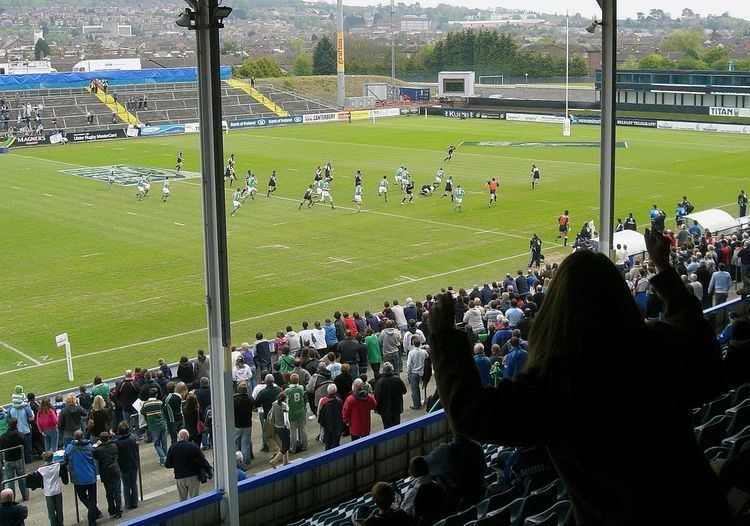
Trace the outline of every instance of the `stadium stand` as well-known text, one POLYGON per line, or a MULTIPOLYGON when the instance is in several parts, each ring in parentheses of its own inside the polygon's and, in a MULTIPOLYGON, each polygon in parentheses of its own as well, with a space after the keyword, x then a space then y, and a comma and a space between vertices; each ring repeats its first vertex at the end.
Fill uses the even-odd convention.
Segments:
MULTIPOLYGON (((196 122, 198 118, 198 95, 196 82, 170 82, 172 83, 122 84, 108 88, 106 105, 101 90, 98 95, 81 88, 42 89, 18 91, 7 91, 0 93, 0 98, 8 103, 10 111, 9 126, 24 127, 23 119, 17 121, 20 106, 32 105, 33 110, 28 127, 34 130, 41 124, 44 130, 64 129, 70 132, 85 131, 89 129, 111 129, 124 128, 127 124, 127 103, 132 100, 136 103, 130 111, 133 115, 130 123, 137 121, 142 124, 180 124, 196 122), (118 117, 113 119, 112 94, 118 97, 118 117), (41 105, 41 119, 35 120, 36 110, 41 105)), ((222 101, 223 119, 228 120, 277 116, 277 112, 257 100, 243 89, 222 82, 222 101)), ((331 111, 336 109, 319 102, 307 99, 289 91, 283 91, 270 84, 261 86, 259 90, 268 91, 268 98, 291 115, 331 111)))

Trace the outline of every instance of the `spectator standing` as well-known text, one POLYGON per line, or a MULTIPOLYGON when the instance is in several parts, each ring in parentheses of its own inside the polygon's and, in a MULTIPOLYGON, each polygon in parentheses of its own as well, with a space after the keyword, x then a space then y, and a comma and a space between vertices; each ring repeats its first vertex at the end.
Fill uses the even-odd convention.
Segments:
POLYGON ((9 416, 16 419, 18 432, 23 436, 24 442, 24 455, 26 463, 29 464, 33 461, 31 423, 34 419, 34 414, 26 400, 22 386, 18 385, 14 389, 11 402, 11 406, 8 411, 9 416))
MULTIPOLYGON (((463 322, 468 326, 470 326, 475 335, 485 332, 484 321, 483 319, 484 313, 480 305, 482 299, 478 298, 473 299, 475 300, 471 300, 471 307, 463 314, 463 322)), ((477 291, 479 293, 478 288, 477 291)))
POLYGON ((395 323, 399 330, 403 333, 408 329, 408 321, 406 317, 404 312, 404 308, 399 304, 398 300, 393 300, 393 305, 391 308, 394 318, 395 323))
POLYGON ((131 417, 137 414, 137 410, 133 407, 133 403, 138 399, 139 389, 136 383, 131 370, 125 370, 125 377, 117 392, 117 398, 119 399, 122 409, 124 418, 132 428, 134 423, 131 421, 131 417))
POLYGON ((174 391, 176 387, 174 382, 171 381, 166 384, 166 395, 163 401, 164 415, 168 433, 170 437, 170 445, 176 442, 177 432, 185 426, 184 418, 182 410, 183 400, 180 394, 174 391))
POLYGON ((253 345, 253 351, 256 368, 256 370, 270 372, 272 369, 271 362, 271 342, 265 339, 262 332, 258 332, 256 335, 256 339, 253 345))
POLYGON ((185 420, 185 428, 189 433, 190 440, 200 446, 202 442, 202 428, 203 426, 198 399, 195 394, 189 393, 185 399, 185 404, 183 409, 183 413, 185 420))
POLYGON ((738 208, 738 217, 743 217, 746 215, 746 211, 748 202, 748 198, 744 190, 740 190, 737 200, 738 208))
MULTIPOLYGON (((259 409, 259 415, 262 429, 263 427, 264 429, 266 420, 270 414, 272 405, 281 391, 280 387, 274 382, 274 378, 272 374, 267 374, 264 379, 265 386, 255 397, 255 407, 259 409)), ((268 447, 267 441, 264 440, 262 446, 261 451, 267 452, 269 448, 268 447)))
POLYGON ((146 419, 147 426, 152 438, 154 447, 158 457, 160 466, 163 466, 166 459, 167 443, 167 426, 164 417, 163 406, 163 402, 157 398, 159 391, 157 387, 152 387, 149 392, 149 398, 143 405, 140 412, 142 416, 146 419))
POLYGON ((724 263, 719 263, 718 270, 712 274, 709 283, 708 293, 714 295, 714 304, 717 305, 726 302, 731 287, 732 281, 731 275, 726 271, 724 263))
POLYGON ((110 430, 109 424, 110 418, 110 413, 103 398, 98 394, 93 401, 92 408, 89 414, 89 419, 86 425, 89 432, 89 436, 94 437, 98 437, 103 432, 109 432, 110 430))
POLYGON ((97 520, 103 516, 97 506, 96 469, 94 464, 93 449, 90 440, 83 438, 83 432, 79 429, 73 433, 72 440, 65 448, 64 459, 68 467, 70 478, 74 486, 77 497, 87 509, 87 517, 89 526, 94 526, 97 520))
POLYGON ((352 375, 356 377, 359 376, 359 362, 366 354, 366 349, 362 344, 355 340, 352 332, 347 329, 345 332, 345 338, 337 344, 337 354, 340 358, 341 364, 348 364, 352 375))
POLYGON ((479 343, 474 345, 474 363, 479 374, 482 387, 488 387, 491 382, 490 370, 491 368, 491 363, 488 357, 486 356, 483 344, 479 343))
POLYGON ((43 437, 44 445, 44 451, 56 451, 58 446, 58 432, 57 428, 58 422, 58 417, 57 413, 54 409, 48 396, 42 398, 36 421, 36 425, 43 437))
POLYGON ((122 484, 122 490, 125 509, 134 509, 138 507, 138 490, 137 483, 140 466, 139 447, 135 436, 131 433, 128 425, 124 422, 120 422, 117 429, 117 436, 115 441, 117 448, 117 458, 122 484))
POLYGON ((249 467, 253 456, 252 447, 252 419, 255 402, 248 392, 248 386, 247 382, 240 382, 237 387, 237 391, 233 398, 234 408, 235 442, 236 450, 242 452, 243 458, 243 464, 241 468, 246 471, 249 467))
POLYGON ((342 416, 343 406, 343 402, 337 394, 337 386, 331 382, 327 386, 327 395, 321 399, 319 408, 317 412, 318 421, 323 431, 323 441, 325 445, 325 450, 329 450, 340 445, 340 439, 344 428, 344 424, 342 416))
POLYGON ((298 355, 301 348, 301 344, 299 334, 292 329, 292 326, 287 326, 285 336, 287 339, 290 352, 291 355, 296 358, 298 355))
POLYGON ((66 446, 72 441, 74 432, 81 429, 81 420, 82 410, 78 404, 74 393, 67 393, 65 400, 65 405, 62 410, 58 413, 58 431, 61 431, 63 436, 63 445, 66 446))
POLYGON ((118 456, 119 451, 116 443, 110 439, 110 435, 107 431, 100 433, 97 445, 93 452, 93 457, 97 462, 99 475, 105 490, 108 507, 109 519, 118 519, 122 517, 122 497, 121 472, 119 467, 118 456))
MULTIPOLYGON (((0 438, 0 448, 6 450, 3 454, 3 469, 6 480, 26 474, 25 473, 24 453, 25 445, 25 440, 23 435, 18 429, 18 420, 14 417, 8 418, 8 429, 0 438)), ((19 490, 23 501, 27 501, 29 496, 25 478, 18 479, 19 490)), ((15 482, 12 481, 6 484, 15 492, 15 482)))
POLYGON ((197 352, 196 359, 193 365, 194 373, 194 381, 197 382, 202 378, 210 378, 210 361, 208 356, 206 356, 205 351, 199 349, 197 352))
POLYGON ((528 358, 528 352, 520 347, 519 337, 512 337, 509 342, 510 346, 510 350, 506 357, 504 366, 503 377, 509 379, 514 379, 517 374, 523 370, 528 358))
MULTIPOLYGON (((403 395, 407 393, 406 386, 399 376, 393 369, 393 365, 389 362, 383 363, 383 373, 375 380, 374 393, 376 404, 376 408, 381 417, 384 429, 400 424, 400 417, 403 412, 403 395)), ((352 435, 359 434, 351 430, 352 435)), ((349 402, 349 397, 344 405, 349 402)), ((358 392, 355 389, 354 396, 358 392)))
POLYGON ((425 361, 428 357, 428 353, 421 345, 418 336, 412 336, 413 340, 413 346, 407 357, 407 374, 411 392, 412 400, 412 409, 420 409, 422 404, 421 401, 421 385, 425 370, 425 361))
POLYGON ((236 360, 235 364, 232 369, 232 379, 234 383, 235 387, 241 382, 250 382, 253 375, 250 367, 244 361, 243 356, 238 356, 236 360))
POLYGON ((712 329, 703 316, 700 305, 670 266, 670 244, 660 233, 646 230, 645 237, 649 258, 658 272, 649 281, 664 303, 664 323, 645 324, 614 264, 604 254, 582 251, 569 255, 559 268, 529 341, 532 350, 525 371, 512 380, 502 380, 497 389, 481 389, 471 367, 464 336, 451 327, 452 304, 444 297, 431 314, 432 330, 431 353, 441 398, 454 431, 481 440, 518 445, 531 442, 546 447, 572 499, 577 524, 581 526, 600 524, 617 515, 617 524, 732 524, 727 503, 718 481, 694 438, 691 408, 717 395, 721 391, 720 355, 712 329), (632 467, 642 460, 641 453, 668 435, 671 446, 660 451, 658 464, 652 465, 648 478, 632 467), (638 407, 638 425, 623 425, 621 415, 638 407), (633 382, 631 365, 639 362, 639 382, 633 382), (585 337, 576 329, 586 327, 585 337), (595 291, 589 284, 598 283, 595 291))
POLYGON ((316 412, 320 402, 320 400, 327 394, 327 385, 333 383, 331 372, 326 367, 324 362, 319 362, 317 373, 313 374, 309 382, 306 387, 306 390, 312 398, 313 404, 312 406, 316 412))
POLYGON ((365 333, 364 345, 367 347, 367 355, 368 361, 375 377, 379 375, 380 365, 382 362, 381 341, 370 326, 369 326, 365 333))
POLYGON ((187 356, 183 355, 180 359, 177 368, 176 375, 178 379, 186 384, 186 386, 191 386, 195 380, 194 369, 187 356))
POLYGON ((382 355, 382 359, 394 365, 398 372, 401 361, 400 351, 401 339, 401 333, 396 327, 396 323, 392 320, 387 320, 385 329, 382 330, 379 336, 381 343, 382 355))
POLYGON ((0 523, 4 526, 24 526, 28 513, 27 507, 14 502, 14 493, 12 489, 3 489, 0 493, 0 523))
MULTIPOLYGON (((377 405, 374 396, 367 393, 364 389, 364 382, 358 377, 353 384, 353 392, 344 403, 342 413, 342 417, 345 424, 349 425, 352 441, 361 438, 370 434, 371 426, 371 412, 376 409, 377 405)), ((406 392, 405 385, 402 393, 406 392)))
POLYGON ((341 367, 341 373, 333 380, 337 387, 337 392, 341 397, 345 399, 351 393, 352 389, 353 382, 355 378, 351 373, 351 370, 349 364, 343 364, 341 367))
POLYGON ((292 454, 308 450, 308 438, 306 429, 307 415, 306 394, 305 390, 300 384, 300 379, 298 373, 291 373, 289 385, 285 390, 287 397, 287 402, 289 409, 290 437, 290 450, 292 454))
POLYGON ((170 446, 164 466, 173 470, 178 492, 179 500, 183 501, 197 496, 199 491, 199 476, 202 471, 212 474, 212 469, 198 445, 189 440, 190 436, 186 428, 178 431, 178 439, 176 443, 170 446))
POLYGON ((37 473, 42 477, 45 498, 50 526, 63 526, 64 522, 64 518, 62 488, 62 484, 67 482, 67 468, 64 468, 64 476, 61 476, 63 468, 60 463, 53 461, 53 453, 50 451, 45 451, 42 455, 42 460, 43 464, 37 469, 37 473))
POLYGON ((289 420, 289 408, 286 402, 287 397, 285 392, 279 392, 275 400, 271 405, 271 409, 269 413, 269 418, 273 423, 276 436, 280 444, 279 451, 268 461, 274 469, 280 464, 286 465, 289 464, 290 434, 289 429, 290 425, 289 420))

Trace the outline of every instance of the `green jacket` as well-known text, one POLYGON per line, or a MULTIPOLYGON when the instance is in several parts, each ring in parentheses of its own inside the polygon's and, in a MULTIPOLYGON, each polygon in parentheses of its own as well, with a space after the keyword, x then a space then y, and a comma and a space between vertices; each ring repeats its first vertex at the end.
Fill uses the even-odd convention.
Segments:
POLYGON ((109 387, 106 383, 102 383, 92 387, 91 392, 92 399, 98 395, 102 396, 105 402, 109 403, 110 393, 109 387))
POLYGON ((373 335, 365 337, 364 343, 367 348, 368 363, 372 364, 375 363, 382 363, 382 355, 380 345, 380 340, 377 335, 373 335))
POLYGON ((290 373, 294 368, 294 362, 295 360, 293 356, 289 355, 281 355, 278 359, 280 366, 280 371, 283 375, 288 372, 290 373))
POLYGON ((299 383, 294 385, 290 385, 285 391, 287 395, 287 403, 289 407, 289 417, 290 421, 295 421, 304 420, 306 417, 306 403, 307 399, 305 390, 299 383))

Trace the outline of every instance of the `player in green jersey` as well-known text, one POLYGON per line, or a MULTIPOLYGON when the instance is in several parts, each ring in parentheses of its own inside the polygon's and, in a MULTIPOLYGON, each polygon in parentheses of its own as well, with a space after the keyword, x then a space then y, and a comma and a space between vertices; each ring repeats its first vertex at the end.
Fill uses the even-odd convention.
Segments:
POLYGON ((170 195, 170 189, 171 183, 169 177, 166 177, 166 178, 163 183, 162 196, 162 202, 166 202, 170 195))
POLYGON ((239 188, 233 193, 232 197, 233 203, 233 207, 234 207, 230 214, 232 216, 234 216, 236 211, 242 206, 241 197, 242 199, 242 193, 239 188))
POLYGON ((361 184, 358 184, 355 188, 354 201, 356 204, 358 214, 361 210, 361 208, 363 200, 363 188, 361 184))
POLYGON ((458 184, 453 191, 453 195, 455 202, 454 210, 459 210, 457 211, 462 212, 462 203, 465 192, 458 184))
POLYGON ((389 183, 387 178, 388 177, 384 175, 379 184, 378 191, 378 196, 379 196, 383 195, 386 203, 388 202, 387 194, 389 183))
POLYGON ((324 204, 327 198, 330 202, 332 210, 335 208, 333 202, 332 196, 330 194, 330 182, 323 180, 321 183, 321 191, 320 204, 324 204))

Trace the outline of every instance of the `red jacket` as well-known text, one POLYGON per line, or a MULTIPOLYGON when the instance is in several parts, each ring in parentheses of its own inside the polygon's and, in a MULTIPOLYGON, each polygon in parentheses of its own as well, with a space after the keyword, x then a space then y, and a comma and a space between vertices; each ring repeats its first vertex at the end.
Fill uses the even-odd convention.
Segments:
POLYGON ((346 400, 344 404, 342 414, 344 422, 350 426, 350 435, 359 436, 369 435, 371 428, 371 411, 376 410, 376 400, 372 395, 363 391, 354 391, 346 400))
POLYGON ((356 338, 358 334, 358 330, 356 326, 356 323, 354 319, 350 317, 344 317, 343 320, 345 324, 347 329, 351 332, 352 336, 356 338))
POLYGON ((50 430, 57 429, 58 419, 56 411, 54 409, 49 411, 39 411, 37 415, 36 422, 37 427, 40 432, 44 433, 50 430))

